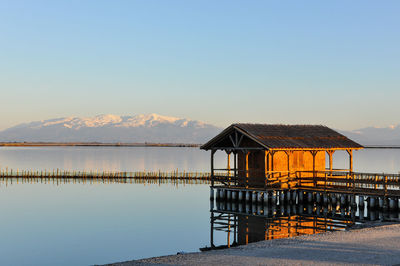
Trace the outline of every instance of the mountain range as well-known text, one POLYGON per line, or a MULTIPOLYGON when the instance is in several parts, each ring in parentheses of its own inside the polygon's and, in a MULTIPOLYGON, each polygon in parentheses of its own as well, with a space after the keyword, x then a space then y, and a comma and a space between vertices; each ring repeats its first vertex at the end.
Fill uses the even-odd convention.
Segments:
MULTIPOLYGON (((107 114, 90 117, 66 117, 20 124, 16 126, 0 131, 0 142, 92 142, 115 143, 119 142, 128 143, 143 143, 147 142, 156 143, 188 143, 199 144, 204 143, 220 132, 222 128, 199 121, 182 118, 172 117, 155 114, 142 114, 130 116, 123 116, 107 114)), ((381 128, 375 127, 369 127, 351 131, 337 130, 342 134, 350 138, 363 145, 400 145, 400 124, 398 125, 381 128)))
POLYGON ((130 143, 143 143, 147 142, 158 143, 189 143, 198 144, 203 143, 213 136, 220 132, 220 128, 198 121, 181 118, 171 117, 154 114, 127 116, 121 116, 108 114, 91 117, 69 117, 38 121, 22 124, 0 131, 0 141, 8 142, 94 142, 115 143, 119 142, 130 143))
POLYGON ((400 124, 398 125, 393 125, 386 127, 368 127, 356 130, 350 131, 345 131, 339 130, 339 132, 348 137, 363 145, 375 145, 379 146, 380 145, 389 146, 393 145, 397 146, 400 145, 400 124))

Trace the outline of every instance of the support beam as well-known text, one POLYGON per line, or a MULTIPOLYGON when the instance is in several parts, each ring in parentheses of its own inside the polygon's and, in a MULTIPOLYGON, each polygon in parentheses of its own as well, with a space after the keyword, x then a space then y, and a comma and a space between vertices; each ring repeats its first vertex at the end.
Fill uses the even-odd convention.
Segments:
POLYGON ((264 164, 265 172, 265 182, 264 187, 266 188, 268 184, 268 180, 270 172, 269 165, 269 152, 267 149, 265 152, 264 164))
POLYGON ((234 139, 231 134, 230 136, 229 134, 229 139, 230 139, 232 143, 234 148, 237 149, 238 149, 240 145, 243 138, 243 135, 241 134, 239 139, 238 134, 238 133, 239 132, 235 131, 234 139))
POLYGON ((271 163, 270 166, 270 171, 273 172, 274 170, 274 157, 275 151, 271 151, 270 154, 271 163))
POLYGON ((335 151, 333 150, 329 150, 325 151, 327 152, 329 159, 329 168, 330 174, 332 177, 333 172, 332 174, 333 168, 333 155, 335 151))
POLYGON ((214 184, 214 155, 216 151, 217 150, 211 150, 211 185, 213 188, 214 184))
POLYGON ((287 156, 287 163, 288 179, 288 188, 290 188, 290 180, 289 182, 290 176, 290 170, 291 172, 290 164, 290 160, 291 156, 293 153, 293 151, 285 151, 285 152, 287 156))
MULTIPOLYGON (((349 179, 353 179, 354 182, 354 180, 353 169, 353 153, 352 149, 348 149, 346 150, 349 155, 349 179)), ((349 181, 349 185, 350 187, 350 183, 349 181)), ((354 183, 353 181, 353 185, 354 183)))
POLYGON ((272 177, 273 179, 275 175, 274 170, 274 157, 275 151, 270 151, 269 156, 270 161, 269 168, 269 176, 270 180, 272 177))
POLYGON ((227 152, 227 170, 229 178, 230 176, 230 171, 231 173, 230 169, 231 171, 230 166, 230 152, 227 152))
POLYGON ((248 184, 249 172, 249 156, 250 152, 246 151, 245 154, 245 169, 246 173, 245 171, 246 176, 245 174, 246 178, 245 183, 246 183, 245 187, 248 188, 248 184))
POLYGON ((235 185, 238 185, 238 180, 237 176, 238 178, 237 169, 237 152, 232 153, 234 154, 234 171, 235 185))
POLYGON ((211 225, 210 236, 210 244, 211 248, 215 247, 214 242, 214 213, 215 212, 211 211, 211 220, 210 218, 211 222, 210 220, 211 225))
POLYGON ((353 171, 353 151, 352 149, 348 149, 346 150, 349 155, 349 172, 352 173, 353 171))
POLYGON ((317 185, 316 178, 315 163, 315 158, 318 152, 319 151, 310 151, 311 154, 313 159, 313 173, 314 187, 318 186, 317 185))

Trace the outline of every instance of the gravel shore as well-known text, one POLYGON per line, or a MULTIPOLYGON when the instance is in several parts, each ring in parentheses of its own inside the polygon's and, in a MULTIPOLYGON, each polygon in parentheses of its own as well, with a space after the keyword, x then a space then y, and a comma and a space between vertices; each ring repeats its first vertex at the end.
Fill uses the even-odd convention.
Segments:
POLYGON ((248 245, 227 249, 150 258, 132 261, 108 264, 118 266, 141 265, 341 265, 345 264, 360 265, 393 265, 400 264, 400 224, 378 224, 374 223, 365 225, 361 228, 357 228, 346 231, 334 232, 330 232, 314 235, 307 235, 286 239, 281 239, 252 243, 248 245))

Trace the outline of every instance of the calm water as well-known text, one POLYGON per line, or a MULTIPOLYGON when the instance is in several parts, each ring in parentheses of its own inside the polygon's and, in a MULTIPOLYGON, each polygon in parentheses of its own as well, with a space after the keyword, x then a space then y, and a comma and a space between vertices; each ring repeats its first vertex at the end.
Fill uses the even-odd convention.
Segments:
MULTIPOLYGON (((209 153, 196 148, 154 147, 38 147, 0 147, 0 168, 8 167, 13 169, 28 170, 33 170, 54 169, 58 168, 66 170, 134 171, 155 170, 171 171, 176 169, 190 171, 209 171, 210 167, 209 153)), ((223 153, 219 153, 215 160, 219 162, 226 162, 223 153)))
MULTIPOLYGON (((210 167, 210 153, 196 148, 152 147, 0 147, 0 168, 6 168, 24 170, 50 170, 58 168, 66 170, 81 170, 132 171, 155 170, 170 171, 175 169, 190 171, 209 171, 210 167)), ((400 149, 366 149, 354 152, 354 171, 373 172, 400 173, 400 149)), ((344 168, 348 167, 348 154, 344 151, 336 151, 333 156, 334 162, 334 168, 344 168)), ((226 165, 226 155, 222 152, 217 152, 215 156, 215 162, 216 168, 224 168, 226 165)))
MULTIPOLYGON (((0 236, 0 265, 83 265, 98 264, 171 254, 181 251, 197 251, 201 248, 210 245, 210 209, 208 185, 180 185, 166 184, 162 185, 136 184, 77 184, 69 183, 60 185, 20 183, 11 185, 0 184, 0 236)), ((143 148, 121 147, 50 147, 28 148, 2 148, 0 150, 0 168, 8 168, 24 170, 44 169, 87 170, 118 170, 125 171, 162 170, 168 171, 176 169, 190 171, 209 171, 209 153, 195 148, 143 148)), ((398 173, 400 169, 400 150, 380 150, 372 149, 355 152, 354 166, 356 171, 398 173)), ((334 155, 335 168, 345 168, 348 162, 346 154, 339 152, 334 155)), ((227 234, 223 232, 214 232, 213 241, 215 245, 227 244, 227 234)), ((224 167, 226 159, 222 153, 217 153, 216 167, 224 167)))

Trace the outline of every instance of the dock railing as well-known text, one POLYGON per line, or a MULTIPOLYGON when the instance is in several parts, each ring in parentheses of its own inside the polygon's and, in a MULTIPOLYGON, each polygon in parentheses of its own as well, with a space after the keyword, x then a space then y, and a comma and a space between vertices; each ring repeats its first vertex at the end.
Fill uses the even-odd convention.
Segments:
MULTIPOLYGON (((400 196, 400 174, 370 173, 330 171, 317 171, 313 177, 305 176, 304 175, 307 171, 298 172, 299 183, 297 188, 302 189, 310 189, 310 188, 332 192, 352 192, 356 194, 361 193, 368 195, 375 195, 377 194, 387 196, 400 196), (302 183, 305 182, 307 184, 315 180, 317 185, 309 186, 302 183)), ((308 173, 312 173, 312 171, 308 171, 308 173)))
POLYGON ((279 187, 291 188, 295 187, 297 183, 297 171, 270 171, 266 173, 264 171, 254 170, 243 170, 221 169, 214 169, 214 182, 218 182, 230 187, 241 186, 249 187, 270 188, 281 188, 279 187))
POLYGON ((230 169, 229 175, 226 169, 216 169, 214 176, 214 181, 219 182, 226 186, 233 187, 240 187, 260 189, 298 189, 322 191, 329 192, 350 193, 370 195, 400 196, 400 174, 371 173, 351 172, 340 169, 321 171, 271 171, 266 173, 262 171, 257 171, 253 170, 247 171, 239 170, 235 171, 230 169))

